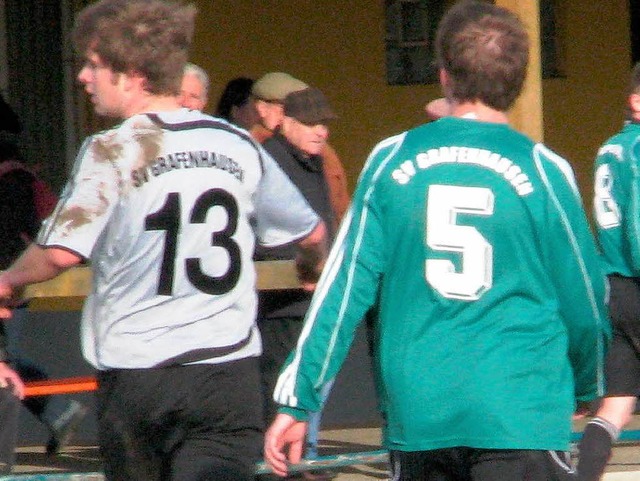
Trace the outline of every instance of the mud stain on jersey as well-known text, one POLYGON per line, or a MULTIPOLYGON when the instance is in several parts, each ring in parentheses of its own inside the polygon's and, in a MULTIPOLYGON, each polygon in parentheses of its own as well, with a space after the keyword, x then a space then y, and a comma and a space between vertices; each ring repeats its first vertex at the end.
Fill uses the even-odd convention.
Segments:
POLYGON ((97 163, 110 163, 115 164, 117 159, 121 157, 123 153, 123 145, 116 141, 111 137, 100 137, 95 139, 91 146, 94 158, 97 163))
POLYGON ((73 205, 63 209, 57 217, 56 224, 60 230, 60 235, 65 238, 73 231, 91 223, 96 218, 104 214, 108 208, 109 204, 107 197, 103 193, 105 185, 101 184, 98 194, 97 204, 91 208, 73 205))
POLYGON ((124 188, 123 176, 120 168, 120 164, 119 160, 124 156, 124 147, 121 142, 117 141, 115 135, 110 136, 97 137, 91 147, 96 164, 108 164, 112 167, 117 178, 118 187, 118 191, 122 193, 124 188))
POLYGON ((135 165, 135 169, 153 164, 156 159, 160 154, 163 140, 163 131, 159 126, 146 124, 144 125, 138 125, 134 126, 134 139, 140 147, 140 156, 135 165))

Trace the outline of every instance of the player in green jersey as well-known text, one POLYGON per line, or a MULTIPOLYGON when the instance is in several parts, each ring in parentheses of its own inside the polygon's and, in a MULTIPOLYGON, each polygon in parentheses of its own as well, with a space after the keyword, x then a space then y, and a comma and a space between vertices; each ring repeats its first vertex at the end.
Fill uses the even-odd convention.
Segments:
POLYGON ((360 177, 351 208, 343 222, 312 301, 298 344, 282 371, 273 397, 283 406, 265 437, 265 458, 277 474, 286 475, 288 462, 300 459, 307 413, 318 409, 322 385, 334 378, 345 358, 357 325, 371 309, 375 314, 375 367, 384 418, 383 443, 391 452, 393 480, 542 481, 571 479, 574 473, 567 453, 571 436, 571 419, 578 403, 593 400, 602 390, 602 365, 609 334, 605 302, 606 280, 571 168, 566 161, 509 126, 507 113, 523 88, 528 58, 528 37, 520 20, 510 11, 487 2, 462 1, 447 12, 438 29, 436 51, 443 91, 451 106, 450 115, 381 141, 373 150, 360 177))
POLYGON ((613 330, 613 340, 606 360, 605 373, 607 392, 595 416, 586 426, 579 447, 578 480, 583 481, 594 481, 600 479, 611 454, 612 445, 617 439, 622 429, 631 419, 636 407, 637 398, 640 394, 640 271, 640 214, 638 202, 640 198, 638 169, 640 165, 640 63, 632 71, 627 101, 628 120, 620 131, 604 143, 599 150, 595 163, 594 215, 598 240, 602 250, 611 287, 610 314, 613 330))

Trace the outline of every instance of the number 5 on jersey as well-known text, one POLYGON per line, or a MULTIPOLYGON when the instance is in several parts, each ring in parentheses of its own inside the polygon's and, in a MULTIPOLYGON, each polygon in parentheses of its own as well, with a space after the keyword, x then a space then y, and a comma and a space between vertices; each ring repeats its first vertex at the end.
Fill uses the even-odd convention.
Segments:
POLYGON ((434 251, 450 252, 461 256, 461 271, 456 273, 454 263, 446 259, 427 259, 425 263, 425 274, 427 282, 446 298, 466 300, 478 300, 492 285, 493 263, 493 247, 480 233, 476 228, 457 224, 458 213, 485 216, 492 215, 494 210, 494 195, 490 189, 486 188, 445 185, 433 185, 428 188, 427 199, 426 226, 426 242, 434 251))

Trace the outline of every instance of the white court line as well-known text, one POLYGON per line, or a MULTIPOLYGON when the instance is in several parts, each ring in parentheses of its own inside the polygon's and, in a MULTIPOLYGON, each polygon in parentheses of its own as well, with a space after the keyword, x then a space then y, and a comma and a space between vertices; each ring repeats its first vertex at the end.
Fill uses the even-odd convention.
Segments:
POLYGON ((607 473, 603 476, 602 481, 630 481, 634 480, 635 481, 640 480, 640 471, 627 471, 623 472, 613 472, 607 473))

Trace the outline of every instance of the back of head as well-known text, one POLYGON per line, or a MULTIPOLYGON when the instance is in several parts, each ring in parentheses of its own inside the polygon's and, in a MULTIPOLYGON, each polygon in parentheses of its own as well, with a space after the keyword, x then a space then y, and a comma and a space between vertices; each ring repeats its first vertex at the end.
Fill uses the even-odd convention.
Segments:
POLYGON ((271 72, 264 75, 255 82, 252 88, 252 93, 256 98, 269 101, 283 102, 286 97, 291 93, 309 88, 307 84, 299 80, 284 72, 271 72))
POLYGON ((446 95, 459 102, 478 100, 495 110, 506 111, 511 107, 521 92, 526 75, 529 51, 528 36, 523 24, 514 13, 504 8, 483 1, 465 0, 454 5, 444 16, 438 28, 435 45, 437 61, 440 68, 446 71, 448 83, 445 87, 446 95))
POLYGON ((241 107, 248 101, 251 95, 252 89, 254 83, 253 79, 245 77, 238 77, 229 81, 222 93, 216 108, 216 115, 231 121, 231 116, 232 106, 241 107))
POLYGON ((632 70, 628 90, 628 95, 636 94, 640 95, 640 62, 637 62, 632 70))
POLYGON ((627 96, 628 94, 625 111, 625 117, 627 120, 640 121, 640 62, 637 62, 632 70, 629 82, 627 96))
POLYGON ((146 78, 146 89, 149 93, 159 95, 175 95, 179 93, 184 68, 192 41, 196 8, 192 5, 185 5, 177 1, 169 0, 101 0, 84 8, 76 18, 73 34, 74 45, 81 55, 85 55, 89 52, 95 52, 106 66, 119 73, 137 73, 146 78))

